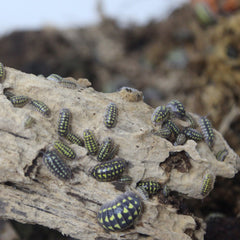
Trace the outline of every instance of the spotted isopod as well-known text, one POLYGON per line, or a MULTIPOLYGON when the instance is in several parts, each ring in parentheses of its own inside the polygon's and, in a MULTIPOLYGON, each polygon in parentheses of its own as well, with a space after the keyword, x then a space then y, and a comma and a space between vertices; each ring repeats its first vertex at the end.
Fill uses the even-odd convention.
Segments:
POLYGON ((65 108, 64 108, 60 110, 58 122, 58 132, 59 136, 63 137, 67 136, 68 133, 70 129, 71 113, 69 109, 65 108))
POLYGON ((94 155, 96 155, 98 151, 98 143, 94 135, 93 131, 92 131, 88 129, 86 129, 85 131, 84 129, 83 135, 84 145, 86 149, 87 149, 89 154, 94 155))
POLYGON ((195 141, 201 141, 203 138, 202 134, 196 130, 192 128, 185 128, 183 131, 183 132, 186 136, 187 138, 195 141))
POLYGON ((116 158, 111 160, 98 164, 91 169, 90 172, 91 176, 95 178, 97 180, 103 182, 107 182, 115 180, 120 178, 123 173, 125 169, 127 164, 125 160, 120 158, 116 158))
POLYGON ((137 218, 141 215, 142 209, 142 205, 140 197, 136 194, 132 192, 128 191, 120 195, 114 200, 106 203, 102 205, 97 215, 97 218, 99 223, 101 227, 108 231, 121 231, 130 227, 134 224, 137 218))
POLYGON ((97 156, 97 160, 100 161, 104 161, 108 160, 109 155, 111 152, 113 148, 114 144, 114 142, 112 138, 108 137, 104 139, 102 144, 101 145, 97 156))
POLYGON ((76 158, 76 155, 73 149, 68 146, 62 142, 58 141, 55 141, 53 145, 53 146, 57 151, 60 154, 64 157, 65 157, 69 159, 73 159, 72 160, 76 158))
POLYGON ((206 143, 207 143, 210 148, 213 146, 214 140, 214 134, 212 126, 210 120, 208 119, 204 116, 199 119, 199 124, 201 128, 202 133, 206 143))
POLYGON ((204 176, 202 185, 201 190, 201 195, 205 197, 206 196, 208 195, 213 188, 214 182, 214 178, 213 174, 209 173, 206 173, 208 174, 204 174, 206 175, 204 176))
POLYGON ((49 108, 46 104, 41 101, 37 100, 31 100, 30 103, 34 108, 35 110, 39 112, 43 115, 47 117, 49 117, 51 112, 49 108))
POLYGON ((180 133, 180 129, 179 128, 173 121, 168 119, 168 120, 165 121, 163 125, 163 128, 167 128, 176 136, 180 133))
POLYGON ((154 111, 151 117, 151 120, 153 124, 158 125, 160 124, 169 118, 170 114, 169 109, 168 109, 164 106, 158 106, 154 111))
POLYGON ((216 159, 219 161, 223 162, 228 154, 228 150, 226 149, 219 151, 216 155, 216 159))
POLYGON ((22 107, 26 105, 30 100, 29 97, 25 96, 13 96, 9 98, 10 102, 12 103, 14 107, 22 107))
POLYGON ((3 81, 5 79, 6 73, 4 66, 0 61, 0 81, 3 81))
POLYGON ((65 164, 65 163, 55 151, 46 151, 43 155, 43 162, 47 167, 51 173, 60 179, 65 180, 69 180, 72 176, 71 170, 68 165, 65 164))
POLYGON ((166 106, 166 108, 168 108, 171 112, 174 115, 179 118, 184 118, 185 116, 185 109, 183 105, 180 101, 176 100, 173 100, 169 102, 166 106))
POLYGON ((66 79, 61 79, 63 80, 59 82, 60 86, 71 89, 76 89, 77 87, 77 83, 73 82, 73 81, 66 79))
POLYGON ((115 103, 112 102, 107 106, 106 111, 104 117, 104 125, 108 128, 112 128, 116 126, 118 114, 118 109, 115 103))
POLYGON ((140 181, 137 183, 137 187, 139 187, 143 188, 148 192, 149 196, 156 195, 162 188, 160 184, 160 183, 154 181, 148 180, 150 181, 140 181))
POLYGON ((72 143, 76 144, 80 146, 84 146, 84 142, 82 138, 79 136, 70 132, 68 132, 66 136, 66 139, 72 143))
POLYGON ((63 79, 60 75, 56 74, 52 74, 50 75, 45 79, 56 82, 58 83, 62 81, 63 79))

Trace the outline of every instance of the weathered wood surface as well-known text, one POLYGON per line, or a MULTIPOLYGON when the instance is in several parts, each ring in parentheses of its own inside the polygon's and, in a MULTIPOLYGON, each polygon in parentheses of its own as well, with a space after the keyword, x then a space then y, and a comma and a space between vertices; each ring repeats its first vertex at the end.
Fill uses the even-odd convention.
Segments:
POLYGON ((78 82, 81 88, 75 90, 63 88, 56 83, 48 81, 44 77, 28 74, 6 67, 6 79, 0 85, 0 215, 2 219, 13 219, 25 223, 39 224, 56 229, 63 233, 78 239, 123 239, 163 239, 188 240, 193 238, 184 232, 192 232, 197 239, 203 239, 205 224, 200 220, 200 229, 196 228, 197 224, 194 217, 176 213, 177 209, 169 205, 160 204, 156 198, 144 203, 144 211, 141 218, 136 222, 135 227, 123 232, 113 233, 107 233, 97 223, 96 214, 102 204, 117 197, 121 192, 115 189, 113 184, 98 182, 88 174, 89 169, 97 164, 96 157, 88 156, 85 148, 75 145, 71 145, 78 155, 76 160, 68 162, 74 174, 74 178, 66 183, 54 177, 42 163, 42 158, 38 153, 59 138, 57 134, 57 121, 60 108, 69 108, 73 115, 71 124, 73 132, 81 135, 86 128, 93 130, 99 142, 108 136, 113 138, 116 143, 120 145, 119 156, 131 162, 127 173, 134 179, 131 188, 135 187, 136 182, 144 178, 153 178, 162 183, 166 183, 171 189, 195 198, 202 198, 201 187, 204 174, 210 171, 214 176, 233 177, 239 168, 239 158, 229 147, 220 134, 215 130, 216 142, 212 151, 204 142, 196 143, 192 139, 182 146, 174 146, 168 141, 152 134, 151 116, 153 109, 142 101, 134 102, 131 94, 128 100, 128 94, 119 92, 106 94, 98 92, 89 87, 89 82, 81 78, 78 82), (44 102, 51 108, 51 118, 46 118, 39 113, 34 111, 29 104, 21 108, 14 108, 2 91, 9 88, 17 95, 25 95, 44 102), (180 152, 184 150, 188 154, 191 167, 188 172, 182 172, 174 169, 167 174, 160 165, 169 156, 169 152, 180 152), (107 129, 102 122, 106 106, 112 101, 116 103, 119 109, 118 125, 112 129, 107 129), (227 148, 229 153, 224 162, 217 161, 215 157, 216 151, 227 148), (28 115, 36 119, 36 123, 29 129, 24 129, 24 122, 28 115))

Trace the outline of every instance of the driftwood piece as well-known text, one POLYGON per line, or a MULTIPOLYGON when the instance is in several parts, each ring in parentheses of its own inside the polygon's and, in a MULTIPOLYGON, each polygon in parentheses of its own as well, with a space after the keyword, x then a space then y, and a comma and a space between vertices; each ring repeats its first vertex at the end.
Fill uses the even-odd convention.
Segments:
MULTIPOLYGON (((56 83, 47 80, 43 77, 23 73, 14 69, 6 68, 6 79, 0 85, 0 98, 1 104, 0 115, 0 216, 4 219, 13 219, 25 223, 39 224, 52 228, 77 239, 127 239, 151 239, 187 240, 192 239, 190 232, 198 239, 203 239, 205 224, 200 220, 190 216, 177 213, 177 209, 170 205, 160 204, 156 198, 144 202, 144 211, 141 218, 137 221, 134 228, 121 232, 106 232, 98 225, 96 215, 101 205, 107 201, 115 199, 121 192, 115 189, 114 184, 98 182, 89 175, 89 169, 97 164, 96 157, 88 156, 85 148, 74 145, 70 146, 77 152, 77 160, 68 162, 75 176, 69 181, 62 181, 53 176, 43 164, 40 152, 59 138, 57 134, 57 125, 58 115, 61 108, 69 108, 73 115, 71 124, 73 132, 81 135, 85 129, 92 129, 100 143, 106 137, 112 137, 116 144, 120 145, 119 157, 123 158, 130 162, 127 173, 133 178, 132 190, 140 179, 153 178, 161 183, 165 183, 173 190, 194 198, 203 198, 201 191, 204 175, 209 172, 214 176, 234 177, 239 168, 239 158, 227 144, 219 132, 214 131, 216 140, 212 150, 203 142, 197 143, 191 140, 187 141, 184 145, 175 146, 167 140, 152 134, 151 116, 153 109, 142 101, 138 101, 139 96, 134 100, 133 93, 119 92, 106 94, 97 92, 92 88, 86 88, 91 84, 85 79, 78 79, 78 83, 81 87, 77 89, 71 89, 63 88, 56 83), (3 93, 7 88, 17 95, 26 95, 33 99, 41 100, 51 108, 51 115, 48 119, 37 112, 29 105, 15 109, 3 93), (107 129, 102 122, 106 106, 111 102, 117 103, 119 111, 118 122, 115 128, 107 129), (182 169, 172 169, 167 160, 170 152, 183 153, 187 156, 189 166, 182 169), (215 156, 216 152, 224 148, 228 149, 228 155, 224 162, 217 161, 215 156), (37 121, 31 128, 25 128, 24 123, 29 115, 37 121), (130 98, 128 102, 128 93, 130 98)), ((198 116, 193 115, 197 120, 198 116)))

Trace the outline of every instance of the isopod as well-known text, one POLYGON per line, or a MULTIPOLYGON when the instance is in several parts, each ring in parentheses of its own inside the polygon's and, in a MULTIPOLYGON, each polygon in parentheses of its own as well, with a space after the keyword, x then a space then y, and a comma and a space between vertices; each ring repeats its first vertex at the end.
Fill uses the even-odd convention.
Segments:
POLYGON ((69 132, 68 132, 66 136, 66 139, 72 143, 76 144, 80 146, 84 146, 84 142, 83 139, 79 136, 73 133, 69 132))
POLYGON ((103 182, 107 182, 115 180, 120 178, 122 175, 126 167, 127 163, 124 159, 120 158, 116 158, 96 165, 90 171, 91 176, 95 178, 97 180, 103 182))
POLYGON ((68 133, 70 129, 71 113, 69 109, 65 108, 61 109, 61 110, 59 114, 58 125, 58 132, 59 136, 63 137, 67 136, 68 133))
POLYGON ((124 193, 119 196, 114 200, 106 203, 102 205, 97 215, 97 218, 100 225, 102 227, 106 230, 115 231, 121 231, 128 228, 133 225, 137 218, 141 215, 142 209, 142 205, 141 200, 139 196, 132 192, 129 191, 124 193))
POLYGON ((83 138, 85 147, 88 151, 88 153, 92 155, 96 155, 98 151, 98 143, 92 131, 88 129, 86 129, 85 131, 84 129, 83 138))
POLYGON ((149 180, 150 181, 145 180, 147 181, 140 181, 137 183, 137 187, 139 187, 143 188, 148 192, 149 196, 156 195, 162 188, 160 184, 160 183, 149 180))
POLYGON ((201 195, 205 197, 206 196, 208 195, 213 188, 214 181, 214 177, 213 174, 209 173, 206 173, 208 174, 204 174, 206 175, 204 176, 202 185, 201 190, 201 195))
POLYGON ((158 106, 154 111, 151 117, 151 120, 153 124, 158 125, 165 121, 165 120, 169 118, 170 114, 169 109, 168 109, 164 106, 158 106))
POLYGON ((112 150, 114 145, 114 140, 109 137, 107 137, 107 139, 106 137, 100 147, 97 158, 98 161, 104 161, 108 160, 110 154, 112 150))
POLYGON ((39 112, 43 115, 47 117, 49 117, 51 112, 49 108, 46 104, 41 101, 37 100, 31 100, 30 103, 34 108, 35 110, 39 112))
POLYGON ((108 128, 112 128, 116 126, 118 114, 118 109, 116 105, 116 104, 111 102, 107 107, 106 110, 104 117, 104 125, 108 128))
POLYGON ((182 103, 178 100, 173 100, 169 102, 166 106, 166 108, 168 108, 174 116, 178 117, 179 118, 184 118, 185 116, 185 109, 182 103))
POLYGON ((14 107, 22 107, 26 105, 30 100, 29 97, 25 96, 13 96, 9 98, 10 102, 12 103, 14 107))
POLYGON ((212 148, 212 147, 214 143, 214 134, 212 126, 210 120, 208 119, 204 116, 199 119, 199 124, 201 128, 202 133, 206 143, 207 143, 210 148, 212 148))
POLYGON ((65 180, 69 180, 72 176, 71 170, 68 165, 65 164, 65 163, 55 151, 48 151, 43 154, 43 162, 47 167, 51 173, 60 179, 65 180))
POLYGON ((69 158, 67 159, 72 159, 72 160, 76 158, 76 155, 73 149, 72 149, 68 146, 62 142, 58 141, 55 141, 53 145, 53 146, 57 151, 60 154, 64 157, 69 158))

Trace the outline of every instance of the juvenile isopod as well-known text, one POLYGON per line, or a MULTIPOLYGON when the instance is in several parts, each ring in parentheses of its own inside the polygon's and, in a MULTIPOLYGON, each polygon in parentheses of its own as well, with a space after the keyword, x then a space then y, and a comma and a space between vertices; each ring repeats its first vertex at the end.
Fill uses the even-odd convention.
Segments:
POLYGON ((173 100, 169 102, 166 106, 166 108, 168 108, 173 115, 179 118, 184 118, 185 116, 185 109, 182 103, 178 100, 173 100))
POLYGON ((226 149, 219 151, 216 155, 216 159, 219 161, 223 162, 228 154, 228 150, 226 149))
POLYGON ((55 141, 53 145, 53 146, 59 154, 63 156, 64 157, 69 158, 67 159, 72 159, 72 160, 76 158, 76 155, 73 149, 68 146, 62 142, 58 141, 55 141))
POLYGON ((128 228, 133 225, 136 220, 141 214, 142 210, 142 206, 141 199, 138 195, 134 193, 129 191, 124 193, 119 196, 114 200, 106 203, 102 205, 97 215, 97 218, 100 225, 102 227, 106 230, 111 231, 121 231, 128 228))
POLYGON ((73 133, 69 132, 68 132, 66 136, 66 139, 72 143, 76 144, 80 146, 84 146, 84 142, 83 139, 79 136, 73 133))
POLYGON ((214 180, 214 178, 213 174, 209 173, 206 173, 208 174, 204 174, 206 175, 204 176, 202 185, 201 190, 201 195, 205 197, 206 196, 208 195, 213 188, 215 178, 214 180))
POLYGON ((10 102, 12 103, 14 107, 19 107, 19 108, 24 106, 30 101, 29 97, 25 96, 13 96, 9 98, 10 102))
POLYGON ((52 81, 53 81, 58 83, 62 81, 63 79, 60 75, 56 74, 51 74, 45 79, 52 81))
POLYGON ((84 131, 83 135, 84 145, 86 149, 87 149, 89 154, 94 155, 96 155, 98 151, 98 143, 93 132, 94 131, 92 131, 88 129, 87 129, 85 130, 84 131))
POLYGON ((104 117, 104 125, 108 128, 112 128, 116 126, 118 114, 118 109, 116 105, 116 104, 111 102, 107 107, 106 110, 104 117))
POLYGON ((59 82, 60 86, 71 89, 76 89, 77 87, 77 83, 67 79, 61 79, 63 80, 59 82))
POLYGON ((64 108, 60 110, 58 122, 58 132, 59 136, 63 137, 67 136, 68 133, 70 129, 70 127, 71 113, 69 109, 65 108, 64 108))
POLYGON ((47 117, 49 117, 51 112, 49 108, 46 104, 41 101, 37 100, 31 100, 30 103, 34 108, 35 110, 39 112, 43 115, 47 117))
POLYGON ((143 188, 148 192, 149 196, 156 195, 162 188, 160 183, 154 181, 148 180, 148 181, 146 180, 144 181, 139 181, 136 186, 139 187, 143 188))
POLYGON ((180 132, 180 129, 179 128, 172 120, 169 119, 165 121, 163 125, 163 128, 166 128, 170 130, 172 134, 173 133, 176 137, 180 132))
POLYGON ((201 128, 201 132, 202 131, 205 142, 207 143, 210 148, 212 148, 214 143, 214 134, 213 130, 212 125, 209 119, 208 119, 204 116, 199 119, 199 124, 201 128))
POLYGON ((201 141, 203 139, 203 135, 195 129, 191 128, 185 128, 183 131, 184 135, 185 134, 188 139, 191 139, 195 141, 201 141))
POLYGON ((115 180, 120 178, 122 175, 126 167, 127 163, 124 159, 118 158, 116 158, 111 160, 98 164, 91 169, 90 172, 91 176, 95 178, 97 180, 103 182, 107 182, 115 180))
POLYGON ((109 159, 109 155, 110 155, 112 150, 114 146, 114 140, 109 137, 108 137, 104 139, 102 144, 101 145, 97 156, 97 160, 100 161, 105 161, 109 159))
POLYGON ((65 180, 69 180, 72 176, 71 170, 68 165, 65 164, 65 163, 58 154, 54 151, 46 151, 43 155, 43 162, 47 167, 51 173, 60 179, 65 180))
POLYGON ((151 117, 151 120, 153 124, 158 125, 162 123, 169 118, 170 114, 169 109, 168 109, 164 106, 158 106, 154 111, 151 117))

